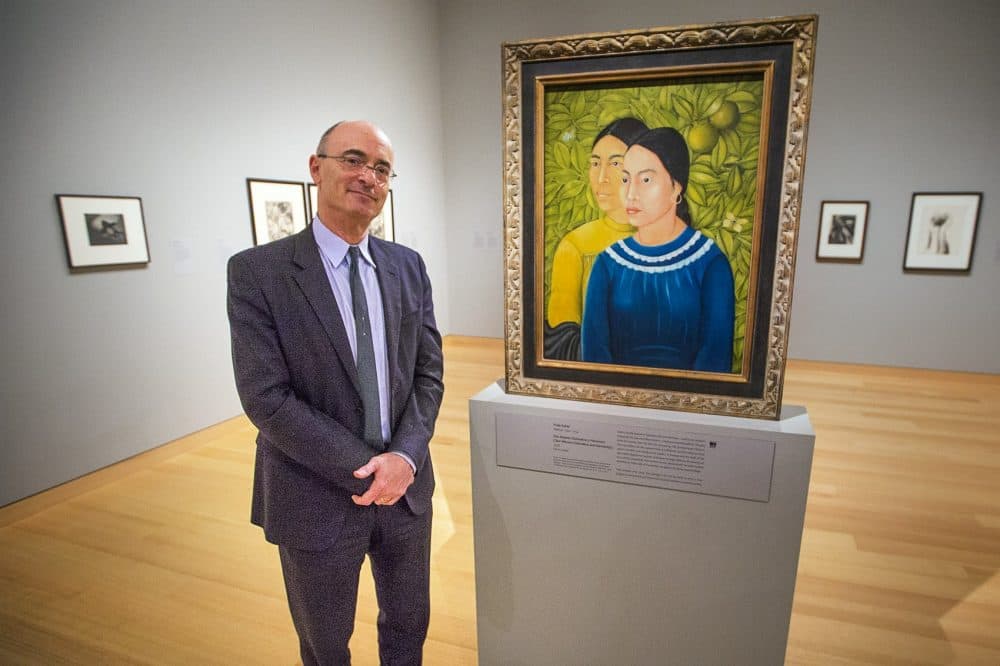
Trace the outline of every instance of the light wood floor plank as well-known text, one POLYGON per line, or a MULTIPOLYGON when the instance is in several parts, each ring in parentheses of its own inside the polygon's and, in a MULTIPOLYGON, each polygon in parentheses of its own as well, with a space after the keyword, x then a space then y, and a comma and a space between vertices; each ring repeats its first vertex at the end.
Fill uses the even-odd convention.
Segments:
MULTIPOLYGON (((783 401, 808 407, 817 438, 787 658, 789 664, 1000 664, 1000 376, 789 361, 783 401)), ((276 551, 248 521, 254 428, 240 416, 0 510, 0 664, 296 664, 298 643, 288 615, 276 551)), ((500 340, 448 337, 445 342, 446 394, 432 447, 439 479, 432 539, 432 621, 425 653, 428 664, 476 664, 476 647, 468 411, 468 398, 503 374, 503 346, 500 340)), ((356 664, 377 664, 374 591, 367 571, 363 573, 353 650, 356 664)))

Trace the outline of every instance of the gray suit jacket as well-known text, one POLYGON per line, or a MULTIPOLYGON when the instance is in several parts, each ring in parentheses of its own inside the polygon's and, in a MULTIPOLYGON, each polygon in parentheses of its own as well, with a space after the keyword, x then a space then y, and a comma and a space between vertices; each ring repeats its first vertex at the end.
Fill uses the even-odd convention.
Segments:
MULTIPOLYGON (((296 235, 238 253, 230 259, 228 270, 228 305, 236 386, 246 413, 258 430, 251 520, 264 528, 267 540, 298 549, 319 550, 334 544, 354 495, 364 493, 372 479, 356 480, 352 473, 377 453, 363 443, 363 412, 356 367, 346 333, 311 227, 296 235)), ((392 434, 387 450, 405 452, 417 466, 416 478, 404 497, 411 511, 419 515, 428 509, 435 482, 428 448, 443 393, 441 340, 434 318, 430 285, 423 262, 414 250, 370 236, 369 248, 377 269, 385 316, 392 434)))

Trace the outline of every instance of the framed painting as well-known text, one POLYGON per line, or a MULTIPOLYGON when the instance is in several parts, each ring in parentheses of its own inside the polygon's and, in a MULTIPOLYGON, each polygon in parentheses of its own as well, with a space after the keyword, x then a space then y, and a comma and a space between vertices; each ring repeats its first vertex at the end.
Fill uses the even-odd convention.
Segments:
POLYGON ((69 268, 86 268, 137 265, 149 264, 150 258, 141 199, 137 197, 55 194, 61 219, 69 268))
POLYGON ((259 245, 286 237, 304 229, 308 223, 305 186, 302 182, 246 178, 254 244, 259 245))
POLYGON ((865 201, 822 201, 821 206, 816 255, 817 261, 852 263, 860 263, 863 258, 869 203, 865 201))
POLYGON ((983 193, 913 193, 903 267, 906 272, 941 272, 964 273, 970 272, 983 193))
POLYGON ((369 227, 369 234, 385 240, 394 241, 394 220, 393 191, 390 189, 381 212, 372 221, 369 227))
POLYGON ((815 15, 724 24, 675 27, 522 41, 503 44, 503 88, 506 388, 513 393, 760 418, 779 418, 786 355, 815 45, 815 15))
POLYGON ((309 206, 308 216, 310 220, 317 214, 318 206, 317 198, 318 196, 318 186, 314 183, 308 183, 307 185, 309 206))

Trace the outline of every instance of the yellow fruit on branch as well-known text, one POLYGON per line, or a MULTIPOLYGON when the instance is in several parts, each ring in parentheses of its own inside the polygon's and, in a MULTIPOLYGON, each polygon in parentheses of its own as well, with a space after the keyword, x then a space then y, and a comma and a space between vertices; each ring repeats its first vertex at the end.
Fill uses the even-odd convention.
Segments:
POLYGON ((719 139, 719 132, 713 125, 708 122, 700 121, 693 126, 688 135, 688 144, 694 154, 710 152, 715 146, 719 139))
POLYGON ((716 112, 711 115, 709 119, 711 125, 717 129, 722 131, 730 129, 738 123, 740 118, 740 112, 738 106, 733 101, 725 101, 716 112))

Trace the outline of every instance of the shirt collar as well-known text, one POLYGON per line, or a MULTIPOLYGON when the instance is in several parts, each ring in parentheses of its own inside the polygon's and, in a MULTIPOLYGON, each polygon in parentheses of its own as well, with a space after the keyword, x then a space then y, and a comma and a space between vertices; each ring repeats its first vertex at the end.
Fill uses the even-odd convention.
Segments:
MULTIPOLYGON (((322 254, 326 256, 332 266, 340 266, 344 261, 350 246, 345 240, 328 229, 316 215, 312 222, 313 234, 322 254)), ((371 256, 369 245, 369 236, 367 232, 357 245, 364 260, 374 268, 376 265, 371 256)))

